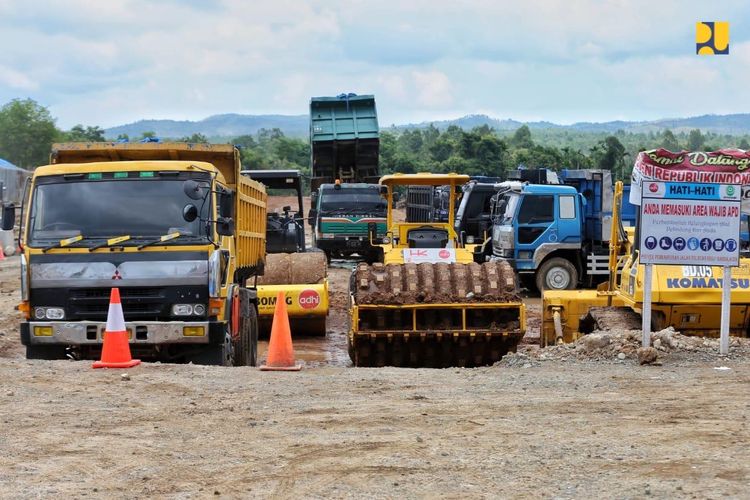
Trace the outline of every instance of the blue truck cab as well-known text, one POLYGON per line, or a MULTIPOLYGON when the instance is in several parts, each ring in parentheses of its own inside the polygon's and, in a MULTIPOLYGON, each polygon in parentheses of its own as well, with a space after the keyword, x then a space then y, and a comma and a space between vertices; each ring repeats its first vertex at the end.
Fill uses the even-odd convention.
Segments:
MULTIPOLYGON (((580 282, 590 286, 609 277, 609 239, 611 230, 613 195, 611 172, 599 170, 561 170, 559 174, 562 185, 525 184, 520 188, 505 193, 495 201, 492 218, 492 259, 507 260, 522 277, 533 277, 537 289, 575 289, 580 282)), ((635 224, 635 209, 624 201, 622 209, 624 225, 635 224)))

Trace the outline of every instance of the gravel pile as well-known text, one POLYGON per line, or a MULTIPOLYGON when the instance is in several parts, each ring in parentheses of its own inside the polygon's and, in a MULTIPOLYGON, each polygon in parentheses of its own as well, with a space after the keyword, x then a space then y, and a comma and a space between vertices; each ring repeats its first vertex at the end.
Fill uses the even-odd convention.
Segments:
POLYGON ((561 361, 589 361, 621 363, 634 361, 643 364, 659 364, 662 360, 679 361, 685 360, 696 361, 710 361, 720 359, 750 358, 750 339, 731 337, 729 355, 725 357, 719 357, 719 339, 681 335, 672 326, 651 335, 651 348, 642 349, 641 344, 641 330, 598 331, 585 335, 573 343, 540 348, 532 345, 521 345, 516 353, 507 354, 497 365, 527 368, 548 360, 561 361))

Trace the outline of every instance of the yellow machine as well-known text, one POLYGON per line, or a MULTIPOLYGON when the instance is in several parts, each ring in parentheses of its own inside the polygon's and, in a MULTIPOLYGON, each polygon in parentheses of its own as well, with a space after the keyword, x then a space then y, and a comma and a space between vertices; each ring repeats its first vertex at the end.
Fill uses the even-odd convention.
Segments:
POLYGON ((469 176, 454 174, 395 174, 382 177, 380 181, 382 194, 388 201, 387 235, 378 241, 375 227, 370 227, 370 241, 381 247, 384 262, 371 265, 360 263, 354 271, 350 282, 351 326, 348 338, 349 355, 356 366, 382 366, 387 365, 421 367, 476 366, 494 363, 509 351, 514 351, 525 333, 525 308, 518 294, 515 274, 506 262, 478 264, 474 262, 472 252, 463 245, 454 229, 454 210, 457 186, 467 183, 469 176), (395 221, 393 211, 393 196, 395 186, 449 186, 452 194, 449 201, 449 220, 444 223, 407 223, 395 221))
MULTIPOLYGON (((24 202, 20 232, 22 305, 18 308, 26 315, 19 328, 28 359, 97 358, 101 350, 111 287, 119 288, 133 355, 146 358, 223 365, 255 365, 257 360, 257 292, 243 284, 263 272, 265 253, 266 196, 264 185, 240 175, 239 152, 233 146, 174 143, 70 143, 53 145, 50 165, 35 169, 24 202)), ((3 221, 14 221, 12 207, 5 207, 3 221)))
POLYGON ((243 170, 243 175, 262 183, 276 195, 295 194, 298 206, 293 211, 291 204, 280 211, 268 211, 266 229, 266 263, 264 275, 257 277, 258 305, 261 336, 269 336, 279 291, 284 293, 288 314, 293 335, 325 335, 329 303, 326 254, 321 251, 307 246, 305 239, 305 230, 301 175, 298 170, 243 170))
MULTIPOLYGON (((615 187, 615 193, 610 250, 610 281, 601 285, 597 290, 560 291, 547 289, 543 294, 542 305, 543 322, 540 341, 542 346, 575 341, 579 337, 596 329, 607 330, 615 327, 623 329, 641 329, 644 267, 638 263, 635 228, 622 229, 620 208, 623 194, 622 183, 618 182, 615 187)), ((689 335, 718 336, 721 320, 722 268, 709 266, 677 266, 653 265, 651 329, 655 331, 671 326, 682 333, 689 335)), ((732 300, 730 320, 730 334, 747 336, 750 317, 750 259, 740 258, 740 267, 732 270, 732 300)))

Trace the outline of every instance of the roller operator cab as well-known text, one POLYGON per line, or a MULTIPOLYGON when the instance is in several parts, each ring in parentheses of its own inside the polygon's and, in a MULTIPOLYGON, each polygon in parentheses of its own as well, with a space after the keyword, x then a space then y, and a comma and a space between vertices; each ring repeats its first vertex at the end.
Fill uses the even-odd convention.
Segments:
POLYGON ((115 143, 71 143, 53 145, 52 164, 35 169, 23 205, 20 241, 22 248, 22 311, 26 316, 21 325, 21 338, 29 358, 97 358, 101 350, 111 288, 119 287, 132 352, 143 358, 190 361, 198 363, 254 365, 257 358, 257 296, 254 289, 243 286, 248 279, 263 272, 265 251, 265 189, 258 183, 239 175, 239 154, 233 146, 174 143, 123 144, 115 143))

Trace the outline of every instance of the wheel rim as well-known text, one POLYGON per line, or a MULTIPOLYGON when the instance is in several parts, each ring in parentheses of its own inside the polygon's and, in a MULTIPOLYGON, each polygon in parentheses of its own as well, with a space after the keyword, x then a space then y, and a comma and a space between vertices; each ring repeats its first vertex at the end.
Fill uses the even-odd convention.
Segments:
POLYGON ((556 266, 556 267, 551 268, 547 274, 546 281, 547 286, 552 289, 567 289, 571 281, 571 277, 569 272, 565 268, 556 266))

